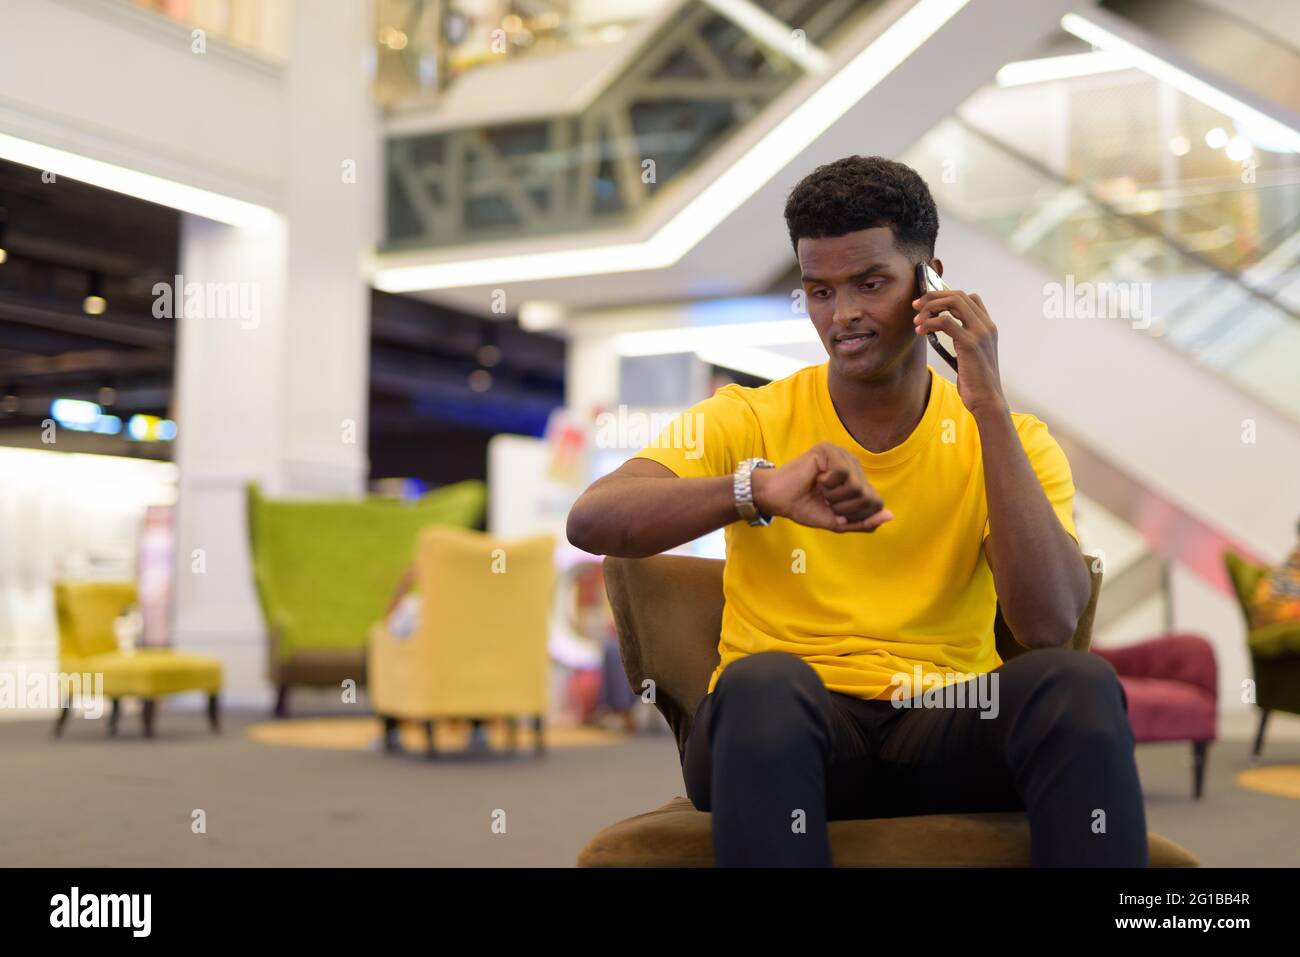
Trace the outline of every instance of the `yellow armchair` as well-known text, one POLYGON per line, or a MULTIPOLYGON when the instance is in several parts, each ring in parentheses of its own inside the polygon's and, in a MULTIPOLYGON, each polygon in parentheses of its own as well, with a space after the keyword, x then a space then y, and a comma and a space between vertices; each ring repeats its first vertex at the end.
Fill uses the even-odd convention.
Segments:
POLYGON ((416 588, 421 599, 419 620, 412 634, 402 639, 389 633, 386 622, 373 625, 367 652, 368 689, 372 706, 384 722, 387 748, 395 750, 397 721, 414 720, 425 723, 431 755, 435 755, 435 721, 444 718, 508 717, 513 741, 519 718, 532 717, 538 754, 544 750, 543 726, 548 704, 548 624, 554 581, 554 538, 548 534, 508 542, 474 530, 435 526, 423 530, 415 548, 416 588))
MULTIPOLYGON (((65 674, 102 675, 102 692, 112 702, 108 728, 110 736, 116 734, 122 697, 142 698, 145 736, 153 738, 157 699, 170 694, 192 691, 208 693, 208 720, 213 731, 219 730, 219 693, 222 682, 221 662, 208 656, 175 652, 169 649, 143 649, 129 654, 119 651, 112 621, 136 601, 136 586, 130 581, 63 581, 55 584, 55 603, 59 635, 59 670, 65 674)), ((54 734, 60 736, 71 710, 71 703, 65 695, 54 734)))

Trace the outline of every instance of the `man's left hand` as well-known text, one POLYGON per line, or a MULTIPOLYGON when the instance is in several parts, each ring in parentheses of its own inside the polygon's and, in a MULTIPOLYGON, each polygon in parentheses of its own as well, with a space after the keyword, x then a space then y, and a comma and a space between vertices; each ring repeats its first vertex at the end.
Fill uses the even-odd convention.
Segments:
POLYGON ((963 403, 972 414, 999 413, 1007 408, 1000 381, 997 347, 997 329, 978 294, 951 289, 927 292, 912 303, 917 312, 914 322, 917 336, 940 331, 947 333, 955 343, 958 366, 957 387, 963 403))

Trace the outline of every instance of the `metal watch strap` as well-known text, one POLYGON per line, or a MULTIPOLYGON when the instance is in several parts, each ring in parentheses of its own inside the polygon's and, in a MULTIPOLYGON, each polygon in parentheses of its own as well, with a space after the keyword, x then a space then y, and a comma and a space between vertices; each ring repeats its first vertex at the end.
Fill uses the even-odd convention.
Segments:
POLYGON ((733 488, 736 507, 740 517, 752 526, 766 526, 771 524, 772 519, 761 514, 754 502, 751 475, 754 468, 774 468, 773 462, 760 458, 747 458, 739 463, 733 476, 733 488))

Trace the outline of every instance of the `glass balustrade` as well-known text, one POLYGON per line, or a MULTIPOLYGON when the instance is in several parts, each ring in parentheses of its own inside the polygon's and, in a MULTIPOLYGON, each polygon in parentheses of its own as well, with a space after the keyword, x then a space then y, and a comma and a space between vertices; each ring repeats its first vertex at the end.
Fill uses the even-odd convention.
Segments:
MULTIPOLYGON (((1300 221, 1282 215, 1295 207, 1297 184, 1280 175, 1256 188, 1249 204, 1268 211, 1269 232, 1257 228, 1230 258, 1222 249, 1212 255, 1189 239, 1201 232, 1218 228, 1214 216, 1223 215, 1223 198, 1206 194, 1203 182, 1185 190, 1178 185, 1161 190, 1161 202, 1179 213, 1171 234, 1162 230, 1170 221, 1157 210, 1132 211, 1094 192, 1095 183, 1064 180, 1040 162, 954 116, 937 125, 902 159, 925 176, 942 211, 982 228, 1062 281, 1108 284, 1108 288, 1125 289, 1139 283, 1147 295, 1150 315, 1135 323, 1130 313, 1111 317, 1135 328, 1135 333, 1154 336, 1268 404, 1300 422, 1300 317, 1295 306, 1300 285, 1300 221)), ((1228 196, 1227 205, 1243 202, 1238 196, 1228 196)))

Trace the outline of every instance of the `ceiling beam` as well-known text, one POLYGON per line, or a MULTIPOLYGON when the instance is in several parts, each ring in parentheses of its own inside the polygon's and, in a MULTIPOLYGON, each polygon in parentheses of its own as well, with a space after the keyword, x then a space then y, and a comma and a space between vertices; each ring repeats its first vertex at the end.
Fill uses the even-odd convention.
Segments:
POLYGON ((113 374, 122 374, 171 369, 173 360, 169 353, 154 351, 125 351, 106 349, 67 352, 51 356, 33 355, 0 359, 0 376, 8 380, 67 375, 89 372, 105 372, 113 374))
POLYGON ((104 315, 93 317, 33 305, 0 296, 0 322, 43 328, 69 335, 129 345, 170 349, 174 338, 173 330, 166 326, 145 323, 108 312, 104 315))

